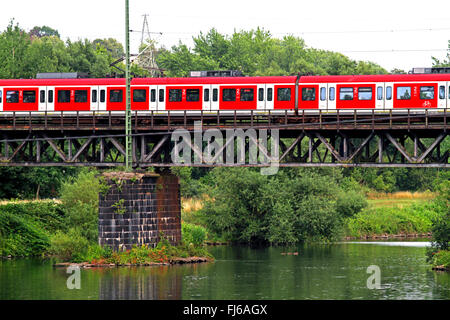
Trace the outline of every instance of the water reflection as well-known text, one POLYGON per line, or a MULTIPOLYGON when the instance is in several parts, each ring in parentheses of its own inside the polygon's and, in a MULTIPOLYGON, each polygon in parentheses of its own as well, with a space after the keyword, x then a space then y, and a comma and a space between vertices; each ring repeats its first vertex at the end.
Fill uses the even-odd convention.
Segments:
POLYGON ((185 300, 204 299, 230 300, 235 299, 371 299, 450 299, 450 274, 431 271, 425 259, 426 243, 408 242, 395 242, 377 242, 341 243, 326 245, 304 245, 289 247, 254 248, 225 246, 209 248, 217 261, 213 263, 158 267, 110 268, 82 269, 81 274, 81 290, 69 290, 66 285, 68 275, 65 269, 54 269, 50 261, 30 260, 0 260, 0 299, 81 299, 134 300, 141 299, 160 300, 181 299, 185 300), (367 286, 368 273, 367 268, 372 265, 378 266, 381 271, 381 289, 371 291, 367 286), (298 252, 298 255, 289 255, 288 252, 298 252))
POLYGON ((160 267, 152 267, 148 268, 144 267, 116 268, 105 270, 98 270, 93 271, 102 273, 99 277, 99 299, 104 300, 177 300, 181 299, 182 276, 183 270, 176 266, 162 266, 160 267))

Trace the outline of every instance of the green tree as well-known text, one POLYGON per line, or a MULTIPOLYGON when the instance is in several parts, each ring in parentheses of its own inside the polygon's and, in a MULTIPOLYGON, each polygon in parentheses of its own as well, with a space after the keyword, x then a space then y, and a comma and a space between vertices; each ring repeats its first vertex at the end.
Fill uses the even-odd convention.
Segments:
POLYGON ((30 38, 24 30, 20 28, 18 24, 14 25, 14 20, 11 20, 6 30, 0 34, 0 78, 6 79, 17 78, 30 78, 36 76, 27 70, 27 57, 26 53, 31 43, 30 38))
POLYGON ((433 67, 449 67, 450 65, 450 39, 448 42, 448 48, 446 57, 442 60, 437 59, 439 58, 432 57, 432 61, 433 67))
POLYGON ((30 30, 29 35, 32 37, 36 37, 40 38, 43 37, 54 36, 58 38, 60 38, 60 35, 58 31, 57 30, 50 27, 44 25, 43 27, 36 26, 32 29, 30 30))

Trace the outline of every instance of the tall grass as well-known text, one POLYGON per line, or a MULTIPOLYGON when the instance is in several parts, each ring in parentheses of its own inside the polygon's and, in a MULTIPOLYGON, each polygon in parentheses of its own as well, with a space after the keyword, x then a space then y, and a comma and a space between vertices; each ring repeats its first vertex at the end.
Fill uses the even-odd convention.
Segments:
POLYGON ((432 202, 422 202, 403 207, 391 207, 387 206, 379 207, 371 207, 360 212, 353 217, 347 219, 346 235, 352 237, 360 238, 386 234, 390 235, 399 234, 422 234, 431 232, 432 224, 433 220, 440 216, 440 212, 432 202))
POLYGON ((436 196, 435 194, 429 191, 421 192, 416 191, 416 192, 405 191, 401 191, 392 193, 387 193, 372 191, 371 191, 367 193, 367 199, 370 200, 426 200, 430 200, 435 198, 436 196))

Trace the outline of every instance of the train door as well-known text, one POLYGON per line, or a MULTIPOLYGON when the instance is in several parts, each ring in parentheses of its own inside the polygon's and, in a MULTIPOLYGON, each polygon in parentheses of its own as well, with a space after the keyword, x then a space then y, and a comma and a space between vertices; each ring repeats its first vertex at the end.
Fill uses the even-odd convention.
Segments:
POLYGON ((385 88, 384 105, 384 109, 393 109, 394 99, 394 83, 387 82, 384 84, 385 88))
POLYGON ((160 111, 165 111, 166 109, 165 105, 166 101, 165 102, 166 98, 165 91, 166 93, 166 87, 164 86, 157 86, 157 110, 160 111))
POLYGON ((329 110, 335 110, 336 108, 336 84, 334 83, 329 83, 328 86, 328 90, 327 109, 329 110))
POLYGON ((219 85, 211 85, 210 87, 212 92, 211 95, 211 111, 214 111, 219 110, 219 85))
POLYGON ((375 109, 378 109, 383 110, 385 107, 385 102, 384 98, 385 92, 384 83, 379 83, 377 84, 376 85, 376 100, 375 109))
POLYGON ((273 110, 274 108, 274 86, 273 84, 269 84, 267 85, 266 86, 265 105, 265 109, 268 110, 273 110))
POLYGON ((46 87, 39 87, 38 107, 38 110, 44 112, 46 111, 47 105, 46 107, 47 96, 47 92, 46 87))
POLYGON ((45 111, 54 111, 55 109, 55 87, 46 87, 46 104, 45 111))
POLYGON ((328 106, 327 105, 327 85, 325 84, 321 84, 319 87, 319 109, 324 110, 326 110, 328 106))
POLYGON ((155 86, 149 86, 149 110, 152 111, 156 111, 158 102, 157 101, 157 96, 158 86, 154 85, 155 86))
POLYGON ((257 110, 263 110, 266 108, 265 103, 265 98, 264 100, 265 94, 265 87, 267 87, 263 84, 258 84, 257 87, 257 93, 256 97, 257 101, 257 110))
POLYGON ((448 90, 447 84, 446 82, 439 82, 438 85, 438 108, 446 108, 447 106, 447 93, 448 95, 447 88, 448 90))
POLYGON ((93 111, 98 111, 99 109, 99 90, 98 86, 92 86, 91 89, 91 97, 90 110, 93 111))
POLYGON ((107 87, 105 86, 99 86, 98 89, 98 111, 106 111, 107 109, 107 87))
POLYGON ((203 85, 203 99, 202 110, 206 111, 210 111, 211 109, 211 86, 209 85, 203 85))

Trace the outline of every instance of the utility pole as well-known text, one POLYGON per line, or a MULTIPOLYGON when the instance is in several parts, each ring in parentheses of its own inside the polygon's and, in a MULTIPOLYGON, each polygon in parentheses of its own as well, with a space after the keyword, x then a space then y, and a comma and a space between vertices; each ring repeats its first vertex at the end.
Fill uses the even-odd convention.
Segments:
POLYGON ((154 43, 152 42, 151 35, 152 33, 159 34, 163 34, 160 32, 150 32, 149 27, 148 18, 149 14, 143 14, 144 19, 142 27, 140 49, 141 51, 136 58, 139 66, 149 71, 151 77, 156 77, 160 74, 160 70, 157 65, 155 59, 155 52, 154 43), (146 34, 148 43, 144 49, 144 42, 145 38, 144 37, 146 34))
POLYGON ((125 144, 126 154, 125 159, 126 171, 132 171, 132 150, 131 127, 131 106, 130 69, 130 56, 129 33, 129 0, 125 0, 125 24, 126 28, 125 33, 125 39, 126 61, 126 73, 125 71, 126 79, 126 119, 125 130, 126 138, 125 144))

